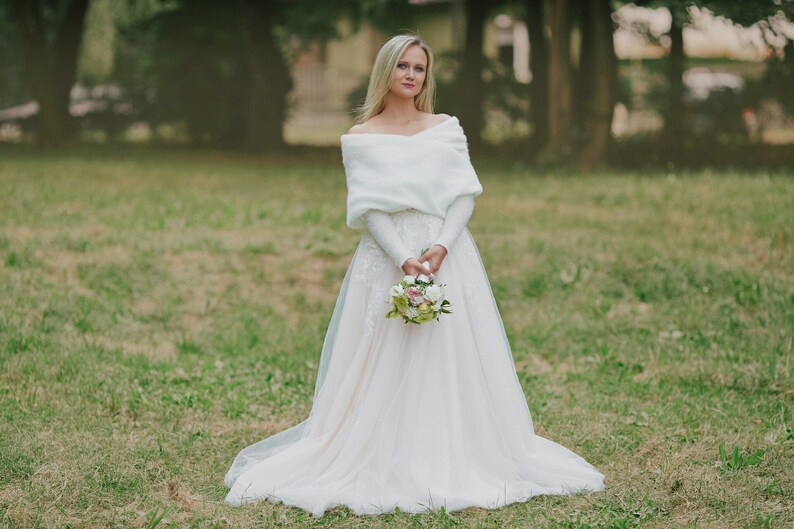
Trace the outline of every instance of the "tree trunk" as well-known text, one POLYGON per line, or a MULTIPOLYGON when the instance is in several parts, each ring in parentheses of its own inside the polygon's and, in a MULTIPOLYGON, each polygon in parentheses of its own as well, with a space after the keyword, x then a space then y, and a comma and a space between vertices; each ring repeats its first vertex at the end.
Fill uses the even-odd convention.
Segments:
POLYGON ((671 42, 667 68, 668 86, 667 101, 664 116, 664 124, 662 134, 662 143, 672 151, 678 150, 682 145, 686 129, 685 125, 684 90, 683 77, 685 57, 683 37, 683 19, 677 14, 675 9, 671 9, 672 19, 670 34, 671 42))
POLYGON ((544 26, 545 22, 543 7, 544 0, 527 0, 525 5, 526 9, 526 22, 528 30, 530 43, 530 67, 532 75, 532 80, 529 87, 530 107, 530 122, 533 129, 531 142, 534 150, 542 148, 548 140, 548 107, 549 69, 548 58, 549 48, 544 26))
POLYGON ((55 37, 53 48, 56 104, 59 111, 63 113, 67 123, 67 135, 71 136, 72 132, 71 128, 72 122, 69 112, 70 94, 72 88, 76 81, 77 75, 77 65, 89 0, 72 0, 68 6, 55 37))
POLYGON ((248 108, 244 144, 247 149, 259 152, 278 150, 284 148, 283 127, 287 111, 286 98, 292 87, 292 82, 289 70, 274 36, 274 31, 280 7, 276 0, 244 0, 243 5, 241 22, 245 32, 247 45, 244 51, 249 65, 251 81, 247 104, 248 108))
POLYGON ((614 26, 611 16, 612 12, 609 0, 586 0, 584 8, 582 47, 588 49, 587 57, 583 56, 582 68, 579 72, 585 72, 587 76, 580 79, 580 86, 588 85, 588 95, 583 110, 583 120, 585 133, 584 144, 579 156, 578 164, 581 169, 588 170, 607 165, 611 138, 611 126, 617 87, 617 61, 614 50, 613 37, 614 26))
MULTIPOLYGON (((573 121, 579 125, 588 117, 588 113, 593 97, 593 88, 592 83, 597 71, 597 67, 595 63, 595 56, 596 50, 594 49, 596 24, 592 18, 591 0, 581 0, 578 16, 580 34, 578 56, 578 63, 572 70, 573 81, 572 85, 573 95, 573 121)), ((579 137, 574 138, 574 143, 583 141, 584 137, 579 133, 579 137)))
POLYGON ((570 154, 572 137, 572 85, 570 44, 571 28, 571 18, 568 0, 556 0, 553 4, 549 61, 549 140, 548 147, 556 154, 566 157, 570 154))
POLYGON ((466 29, 460 87, 461 85, 460 99, 461 103, 460 116, 462 124, 467 133, 469 144, 473 149, 482 148, 482 138, 481 134, 484 127, 483 105, 484 99, 483 69, 484 65, 483 48, 484 25, 489 11, 488 3, 477 0, 466 0, 465 5, 466 29))
POLYGON ((69 139, 73 132, 69 111, 70 93, 76 79, 77 60, 84 27, 85 16, 88 9, 89 0, 70 0, 64 11, 64 15, 55 28, 55 36, 50 47, 47 42, 45 22, 41 4, 33 1, 14 0, 11 11, 24 59, 25 77, 30 90, 39 105, 38 120, 39 127, 38 140, 41 144, 49 145, 60 143, 69 139))

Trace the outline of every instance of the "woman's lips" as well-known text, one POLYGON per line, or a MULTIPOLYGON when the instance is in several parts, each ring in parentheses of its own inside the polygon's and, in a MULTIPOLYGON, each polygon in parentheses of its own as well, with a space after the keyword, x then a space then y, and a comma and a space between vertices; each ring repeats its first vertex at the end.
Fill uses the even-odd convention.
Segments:
POLYGON ((412 88, 416 85, 409 83, 402 83, 402 85, 408 87, 408 88, 412 88))

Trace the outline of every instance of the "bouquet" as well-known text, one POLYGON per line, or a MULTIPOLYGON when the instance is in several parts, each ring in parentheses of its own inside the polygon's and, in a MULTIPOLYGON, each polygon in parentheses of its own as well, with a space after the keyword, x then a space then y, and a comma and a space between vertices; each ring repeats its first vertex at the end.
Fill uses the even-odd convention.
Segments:
MULTIPOLYGON (((405 323, 421 324, 436 319, 442 314, 451 314, 451 303, 444 298, 444 285, 439 285, 425 275, 421 274, 416 278, 408 274, 400 281, 390 288, 391 310, 386 314, 386 318, 393 318, 402 317, 405 323)), ((429 269, 429 264, 424 262, 425 267, 429 269)))

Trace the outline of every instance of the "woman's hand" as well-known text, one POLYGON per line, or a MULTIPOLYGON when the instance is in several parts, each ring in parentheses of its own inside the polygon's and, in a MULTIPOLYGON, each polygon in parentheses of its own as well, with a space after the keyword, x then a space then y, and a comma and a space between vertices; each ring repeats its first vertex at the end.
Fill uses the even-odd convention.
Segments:
POLYGON ((402 268, 403 272, 407 275, 412 276, 416 278, 420 275, 424 275, 432 279, 433 279, 432 271, 425 267, 420 260, 414 258, 410 258, 403 263, 402 268))
POLYGON ((418 261, 421 263, 428 262, 430 266, 430 273, 435 274, 440 268, 442 263, 448 252, 446 248, 440 244, 436 244, 419 257, 418 261))

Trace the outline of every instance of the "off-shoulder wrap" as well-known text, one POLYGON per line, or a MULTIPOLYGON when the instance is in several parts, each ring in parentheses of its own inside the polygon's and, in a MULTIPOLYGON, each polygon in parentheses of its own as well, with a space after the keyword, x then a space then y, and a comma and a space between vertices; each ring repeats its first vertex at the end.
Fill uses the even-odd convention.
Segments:
POLYGON ((465 195, 477 196, 483 191, 469 158, 467 140, 457 118, 451 117, 441 123, 411 136, 392 134, 346 134, 340 137, 348 190, 346 223, 352 229, 362 229, 367 226, 362 217, 368 210, 377 210, 391 213, 411 208, 441 217, 445 216, 447 209, 457 197, 465 195))

